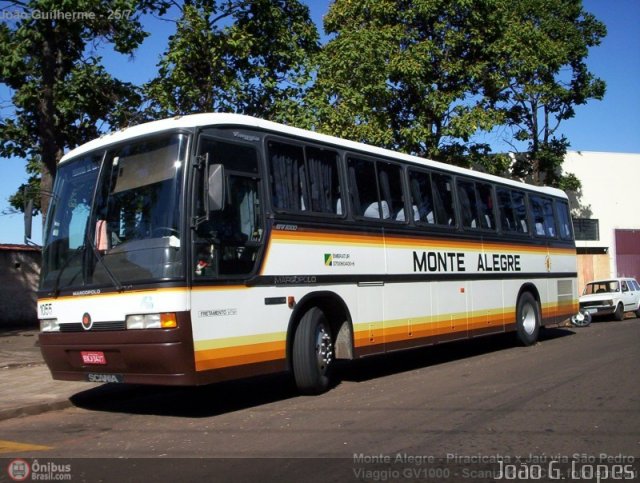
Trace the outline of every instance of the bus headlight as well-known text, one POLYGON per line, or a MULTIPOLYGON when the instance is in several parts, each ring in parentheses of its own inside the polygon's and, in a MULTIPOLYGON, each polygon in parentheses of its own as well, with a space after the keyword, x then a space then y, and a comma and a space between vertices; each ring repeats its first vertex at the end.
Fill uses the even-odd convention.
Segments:
POLYGON ((40 322, 40 331, 43 332, 56 332, 60 331, 60 327, 57 319, 40 319, 39 324, 40 322))
POLYGON ((148 314, 128 315, 126 318, 126 325, 128 330, 143 329, 177 328, 177 319, 175 313, 158 313, 156 314, 148 314))

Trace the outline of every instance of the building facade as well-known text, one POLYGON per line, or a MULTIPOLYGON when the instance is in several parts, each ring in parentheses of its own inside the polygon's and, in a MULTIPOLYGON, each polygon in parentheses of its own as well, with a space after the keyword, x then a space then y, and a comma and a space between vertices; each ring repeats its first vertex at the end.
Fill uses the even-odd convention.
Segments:
POLYGON ((636 190, 639 186, 640 176, 640 154, 595 152, 567 152, 563 166, 565 173, 574 173, 581 182, 583 188, 575 195, 570 195, 578 252, 579 286, 583 287, 585 283, 591 280, 620 276, 632 276, 640 281, 640 204, 636 190))
POLYGON ((36 293, 41 263, 41 253, 40 248, 26 245, 0 244, 0 328, 37 328, 38 324, 36 308, 36 293))

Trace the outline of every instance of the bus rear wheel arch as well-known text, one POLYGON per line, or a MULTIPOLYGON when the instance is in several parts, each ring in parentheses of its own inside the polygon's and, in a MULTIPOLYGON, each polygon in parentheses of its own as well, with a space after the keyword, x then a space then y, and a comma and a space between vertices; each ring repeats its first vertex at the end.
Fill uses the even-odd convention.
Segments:
POLYGON ((524 291, 519 295, 516 307, 516 331, 518 340, 525 346, 533 345, 537 342, 541 325, 541 315, 540 304, 534 295, 529 291, 524 291))

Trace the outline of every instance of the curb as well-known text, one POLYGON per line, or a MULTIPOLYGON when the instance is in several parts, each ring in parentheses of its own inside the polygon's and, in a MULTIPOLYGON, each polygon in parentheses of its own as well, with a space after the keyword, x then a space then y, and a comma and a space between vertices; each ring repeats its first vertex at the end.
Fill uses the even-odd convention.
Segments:
POLYGON ((43 362, 24 362, 22 363, 6 363, 2 365, 0 365, 0 371, 5 370, 21 369, 22 368, 29 367, 42 366, 46 364, 43 362))
POLYGON ((32 416, 42 414, 48 412, 66 409, 73 406, 73 403, 68 399, 62 399, 60 400, 41 403, 29 404, 24 406, 0 410, 0 421, 3 421, 15 418, 27 416, 32 416))

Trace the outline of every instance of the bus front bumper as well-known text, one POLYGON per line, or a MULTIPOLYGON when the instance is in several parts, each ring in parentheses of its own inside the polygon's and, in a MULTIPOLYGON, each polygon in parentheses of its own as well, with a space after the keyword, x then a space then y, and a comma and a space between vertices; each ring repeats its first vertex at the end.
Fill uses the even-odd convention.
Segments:
POLYGON ((67 332, 39 332, 39 343, 44 360, 49 368, 54 379, 59 380, 84 380, 90 382, 117 382, 139 384, 184 385, 197 385, 195 368, 192 333, 188 312, 178 313, 178 327, 174 329, 155 329, 67 332))

